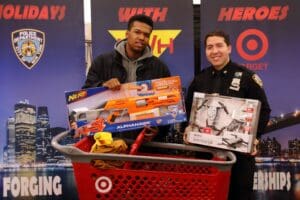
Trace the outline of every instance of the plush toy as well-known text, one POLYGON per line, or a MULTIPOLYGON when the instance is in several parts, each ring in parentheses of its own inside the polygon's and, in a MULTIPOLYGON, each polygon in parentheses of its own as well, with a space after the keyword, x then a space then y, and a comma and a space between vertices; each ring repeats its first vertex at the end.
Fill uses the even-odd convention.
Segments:
MULTIPOLYGON (((99 132, 95 133, 94 138, 95 142, 91 148, 90 152, 97 153, 120 153, 118 154, 126 153, 128 147, 124 140, 121 139, 113 140, 112 135, 110 132, 99 132)), ((98 168, 105 169, 115 168, 118 167, 122 167, 124 163, 123 161, 111 160, 105 160, 107 161, 99 160, 93 160, 93 165, 98 168)))

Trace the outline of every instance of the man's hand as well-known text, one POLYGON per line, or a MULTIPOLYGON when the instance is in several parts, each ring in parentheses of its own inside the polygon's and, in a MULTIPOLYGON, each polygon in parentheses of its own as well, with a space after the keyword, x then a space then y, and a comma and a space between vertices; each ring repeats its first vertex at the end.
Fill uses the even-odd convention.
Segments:
POLYGON ((112 90, 120 90, 121 86, 121 84, 117 78, 113 78, 107 81, 102 84, 103 87, 106 87, 112 90))

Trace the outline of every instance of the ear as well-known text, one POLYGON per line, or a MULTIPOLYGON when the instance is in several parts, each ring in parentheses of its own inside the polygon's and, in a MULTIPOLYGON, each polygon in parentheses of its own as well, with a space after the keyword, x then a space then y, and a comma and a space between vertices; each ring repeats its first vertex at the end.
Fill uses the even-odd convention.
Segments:
POLYGON ((128 29, 125 34, 126 40, 128 37, 129 33, 128 29))

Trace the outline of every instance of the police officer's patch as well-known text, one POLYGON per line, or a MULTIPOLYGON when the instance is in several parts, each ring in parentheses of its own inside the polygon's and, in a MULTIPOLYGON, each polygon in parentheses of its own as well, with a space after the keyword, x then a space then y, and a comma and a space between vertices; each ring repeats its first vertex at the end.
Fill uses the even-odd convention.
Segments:
POLYGON ((37 64, 43 53, 45 44, 45 36, 44 32, 34 29, 21 29, 13 32, 12 32, 11 36, 12 44, 14 51, 17 57, 20 61, 26 68, 31 69, 37 64))
POLYGON ((263 83, 259 76, 256 74, 255 73, 252 77, 253 80, 262 88, 263 87, 263 83))

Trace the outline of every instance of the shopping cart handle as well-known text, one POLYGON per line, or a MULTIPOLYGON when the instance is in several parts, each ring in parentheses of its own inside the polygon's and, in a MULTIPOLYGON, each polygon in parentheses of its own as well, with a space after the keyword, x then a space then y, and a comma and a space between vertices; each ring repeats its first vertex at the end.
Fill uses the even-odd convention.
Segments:
POLYGON ((52 142, 51 140, 51 145, 57 150, 64 154, 68 155, 75 154, 82 154, 80 153, 84 152, 77 148, 72 145, 63 145, 59 144, 59 140, 60 141, 65 137, 69 135, 72 135, 72 132, 68 131, 65 131, 53 137, 52 142))

